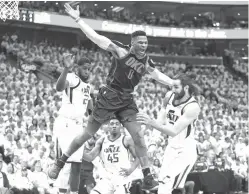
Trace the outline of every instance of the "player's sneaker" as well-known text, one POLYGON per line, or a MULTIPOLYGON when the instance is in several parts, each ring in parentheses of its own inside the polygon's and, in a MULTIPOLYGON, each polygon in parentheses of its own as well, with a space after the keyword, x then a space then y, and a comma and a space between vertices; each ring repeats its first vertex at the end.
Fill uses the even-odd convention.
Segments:
POLYGON ((58 177, 61 170, 65 164, 64 162, 60 160, 56 160, 56 162, 49 167, 48 172, 48 177, 54 180, 56 180, 58 177))
POLYGON ((145 177, 144 176, 142 187, 141 189, 147 191, 149 191, 156 190, 158 186, 159 185, 157 181, 156 182, 151 174, 150 174, 148 175, 145 177))

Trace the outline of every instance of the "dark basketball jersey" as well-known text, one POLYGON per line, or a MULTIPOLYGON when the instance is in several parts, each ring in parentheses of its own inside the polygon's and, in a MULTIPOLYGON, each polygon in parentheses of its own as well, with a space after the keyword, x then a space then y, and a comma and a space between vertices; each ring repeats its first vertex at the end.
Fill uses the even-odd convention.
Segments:
MULTIPOLYGON (((107 78, 107 85, 117 90, 130 93, 134 91, 135 86, 138 84, 142 77, 146 72, 146 62, 148 57, 147 55, 143 58, 142 59, 138 59, 134 54, 130 53, 124 57, 120 59, 118 59, 114 57, 112 59, 112 65, 107 78)), ((149 65, 153 67, 154 67, 154 64, 150 58, 149 63, 149 65)))

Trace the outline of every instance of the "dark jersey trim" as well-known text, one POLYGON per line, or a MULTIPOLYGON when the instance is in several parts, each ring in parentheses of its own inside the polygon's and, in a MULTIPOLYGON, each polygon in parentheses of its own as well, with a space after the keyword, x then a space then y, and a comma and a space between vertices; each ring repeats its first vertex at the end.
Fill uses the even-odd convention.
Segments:
POLYGON ((191 131, 191 127, 192 129, 191 125, 192 124, 188 125, 186 137, 184 138, 186 138, 190 135, 191 131))
POLYGON ((125 144, 124 140, 126 136, 123 136, 122 142, 124 147, 128 150, 128 148, 125 144))
POLYGON ((188 99, 178 104, 175 104, 175 98, 173 99, 172 104, 175 108, 176 107, 185 103, 189 101, 192 97, 191 95, 188 99))
POLYGON ((105 138, 104 136, 101 144, 100 147, 100 153, 102 150, 103 144, 105 140, 105 138))
POLYGON ((73 94, 73 90, 75 89, 80 85, 81 81, 79 78, 79 81, 77 85, 73 87, 70 87, 70 101, 72 104, 73 94))
POLYGON ((163 103, 165 103, 165 110, 166 108, 169 103, 171 98, 174 93, 172 93, 167 100, 168 101, 163 103))
POLYGON ((181 114, 182 116, 184 112, 184 108, 188 105, 192 103, 197 103, 198 105, 198 102, 194 100, 195 101, 192 101, 188 103, 184 106, 183 107, 181 111, 181 114))

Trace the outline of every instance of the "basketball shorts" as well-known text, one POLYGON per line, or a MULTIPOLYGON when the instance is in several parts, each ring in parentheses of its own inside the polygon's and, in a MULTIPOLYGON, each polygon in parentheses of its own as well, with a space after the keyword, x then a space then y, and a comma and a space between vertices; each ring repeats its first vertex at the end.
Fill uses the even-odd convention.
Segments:
POLYGON ((99 91, 99 93, 97 97, 96 103, 93 110, 93 118, 100 123, 103 123, 109 120, 114 116, 116 116, 120 121, 121 122, 128 120, 134 119, 134 114, 138 113, 138 109, 134 101, 133 96, 132 94, 128 93, 123 93, 106 86, 103 86, 99 91))
POLYGON ((197 154, 196 145, 194 141, 190 141, 185 144, 187 145, 180 148, 176 148, 175 146, 168 145, 165 150, 164 155, 163 163, 159 173, 159 177, 158 179, 159 181, 158 194, 171 194, 172 191, 177 188, 184 188, 185 182, 188 174, 189 174, 193 167, 197 159, 197 154))
MULTIPOLYGON (((65 153, 69 147, 74 138, 79 134, 82 133, 83 128, 82 123, 76 121, 71 119, 66 118, 62 116, 58 116, 55 121, 54 124, 54 134, 58 141, 59 146, 61 149, 63 154, 64 153, 65 153)), ((84 146, 83 146, 75 152, 67 161, 68 162, 81 162, 82 160, 84 146)))

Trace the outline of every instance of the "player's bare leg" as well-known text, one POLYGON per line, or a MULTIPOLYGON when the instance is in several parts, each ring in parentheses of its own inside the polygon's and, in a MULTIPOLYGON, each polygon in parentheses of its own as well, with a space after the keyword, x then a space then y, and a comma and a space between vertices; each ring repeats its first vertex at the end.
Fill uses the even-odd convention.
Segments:
POLYGON ((137 157, 139 158, 142 169, 143 175, 144 175, 144 179, 142 187, 142 189, 147 190, 151 190, 157 187, 159 185, 158 184, 154 179, 150 171, 150 166, 149 159, 147 153, 147 148, 145 143, 144 136, 143 132, 141 128, 141 124, 135 121, 124 121, 123 124, 124 126, 128 131, 133 139, 135 145, 135 149, 137 157))
POLYGON ((94 119, 90 118, 89 117, 88 124, 85 130, 82 130, 82 133, 80 134, 73 140, 68 149, 60 158, 61 159, 56 160, 56 161, 51 167, 48 172, 48 176, 52 179, 57 179, 60 172, 68 158, 75 152, 88 140, 97 132, 101 125, 101 124, 94 119))

